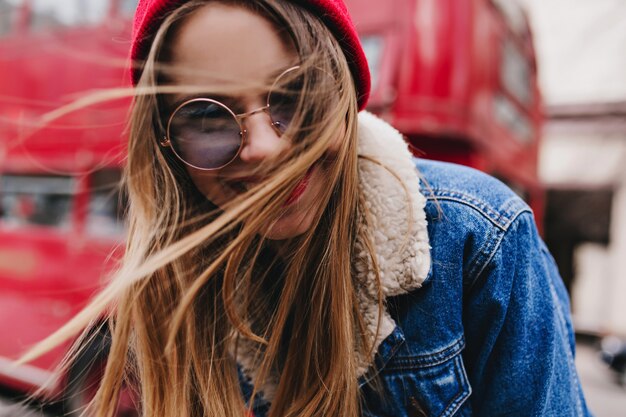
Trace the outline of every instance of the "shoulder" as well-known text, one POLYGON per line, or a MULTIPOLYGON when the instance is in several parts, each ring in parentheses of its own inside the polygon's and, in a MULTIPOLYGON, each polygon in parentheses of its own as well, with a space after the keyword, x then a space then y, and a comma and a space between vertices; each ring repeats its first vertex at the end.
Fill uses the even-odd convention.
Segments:
POLYGON ((504 183, 491 176, 474 169, 454 164, 423 160, 415 160, 421 181, 421 192, 427 200, 425 208, 433 266, 427 280, 432 280, 434 276, 454 280, 454 276, 462 277, 462 286, 472 286, 481 274, 489 269, 504 245, 540 245, 532 211, 528 205, 504 183))
POLYGON ((442 204, 472 216, 480 216, 493 225, 504 230, 508 229, 513 221, 523 213, 531 213, 530 207, 506 185, 494 177, 472 168, 454 164, 420 159, 414 159, 421 178, 421 191, 428 201, 427 205, 440 207, 442 204))

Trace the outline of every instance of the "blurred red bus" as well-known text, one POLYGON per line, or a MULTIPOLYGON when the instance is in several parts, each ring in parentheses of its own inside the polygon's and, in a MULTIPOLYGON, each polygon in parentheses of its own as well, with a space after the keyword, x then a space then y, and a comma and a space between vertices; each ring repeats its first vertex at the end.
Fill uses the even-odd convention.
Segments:
POLYGON ((526 199, 534 210, 537 223, 541 229, 543 217, 544 192, 538 178, 537 168, 542 119, 542 108, 532 36, 526 15, 516 0, 390 0, 373 3, 367 0, 346 0, 366 50, 373 77, 373 92, 369 109, 381 115, 404 134, 418 156, 468 165, 489 173, 504 181, 526 199))
MULTIPOLYGON (((27 366, 13 368, 8 364, 30 345, 53 332, 77 312, 101 284, 101 278, 111 268, 120 251, 110 258, 109 254, 123 241, 119 192, 116 187, 122 165, 127 101, 85 108, 32 133, 43 115, 94 89, 117 87, 127 82, 126 59, 130 35, 130 17, 137 0, 0 0, 0 332, 11 337, 0 338, 0 385, 22 392, 44 386, 49 399, 71 398, 80 405, 92 394, 77 396, 82 384, 98 379, 99 367, 68 385, 67 378, 51 380, 51 371, 67 349, 65 345, 27 366)), ((390 0, 375 3, 365 0, 347 0, 366 50, 373 75, 373 92, 370 108, 400 129, 419 156, 466 164, 498 176, 528 199, 541 226, 544 194, 537 178, 537 157, 541 120, 541 105, 532 40, 526 16, 512 0, 390 0)), ((88 353, 97 356, 103 336, 88 353)), ((80 370, 86 366, 81 362, 75 368, 80 370)))
POLYGON ((0 333, 0 384, 19 393, 43 387, 48 398, 61 399, 66 393, 66 379, 54 380, 51 372, 64 355, 68 345, 59 348, 25 366, 14 368, 10 362, 39 340, 55 331, 78 311, 101 285, 101 279, 112 266, 121 251, 113 251, 123 243, 123 229, 118 186, 124 146, 123 133, 129 101, 124 100, 86 108, 64 117, 39 130, 42 114, 55 110, 92 90, 127 85, 126 60, 130 35, 130 21, 136 0, 0 0, 0 333))

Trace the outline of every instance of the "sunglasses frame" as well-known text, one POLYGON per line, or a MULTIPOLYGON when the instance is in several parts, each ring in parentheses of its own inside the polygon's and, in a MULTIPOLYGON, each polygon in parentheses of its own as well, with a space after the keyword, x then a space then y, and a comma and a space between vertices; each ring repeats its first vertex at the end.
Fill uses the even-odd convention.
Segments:
POLYGON ((291 72, 300 69, 300 64, 289 68, 278 75, 266 97, 266 103, 263 107, 246 112, 238 114, 234 112, 226 105, 217 100, 209 98, 194 98, 186 101, 177 106, 175 110, 171 112, 168 121, 165 135, 158 143, 164 148, 170 148, 174 155, 182 162, 186 165, 192 168, 203 171, 214 171, 219 170, 227 166, 237 159, 246 142, 247 130, 245 127, 245 119, 258 113, 266 112, 270 119, 272 127, 280 137, 284 132, 279 129, 280 122, 273 120, 271 112, 270 98, 274 88, 282 77, 291 72), (196 166, 190 163, 180 156, 173 145, 170 132, 173 119, 179 110, 188 105, 196 102, 204 102, 216 104, 224 109, 233 117, 240 129, 240 145, 236 154, 228 161, 219 167, 211 168, 205 168, 196 166))

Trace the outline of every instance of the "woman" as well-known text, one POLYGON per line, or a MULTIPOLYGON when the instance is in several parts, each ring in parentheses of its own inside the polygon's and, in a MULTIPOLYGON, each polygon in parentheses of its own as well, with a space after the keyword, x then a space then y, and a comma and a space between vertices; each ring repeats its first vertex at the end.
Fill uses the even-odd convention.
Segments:
POLYGON ((552 259, 538 236, 529 207, 498 181, 469 169, 441 163, 413 160, 399 132, 363 110, 369 94, 369 74, 362 49, 342 0, 141 0, 137 10, 132 50, 136 96, 132 109, 126 182, 130 201, 128 242, 124 263, 108 288, 50 344, 109 312, 112 336, 111 355, 94 408, 99 416, 111 416, 123 378, 136 388, 143 416, 194 416, 418 416, 478 415, 552 416, 589 415, 573 363, 574 344, 567 297, 552 259))

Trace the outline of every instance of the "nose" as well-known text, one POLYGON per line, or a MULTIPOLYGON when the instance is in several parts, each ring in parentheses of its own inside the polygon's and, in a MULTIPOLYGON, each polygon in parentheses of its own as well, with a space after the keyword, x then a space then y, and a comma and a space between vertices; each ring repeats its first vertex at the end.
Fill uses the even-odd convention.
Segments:
POLYGON ((265 111, 260 111, 246 117, 244 123, 246 131, 243 147, 240 152, 239 157, 242 161, 250 163, 255 162, 261 162, 264 160, 278 156, 289 148, 289 144, 287 140, 280 135, 273 126, 269 114, 265 111))

